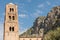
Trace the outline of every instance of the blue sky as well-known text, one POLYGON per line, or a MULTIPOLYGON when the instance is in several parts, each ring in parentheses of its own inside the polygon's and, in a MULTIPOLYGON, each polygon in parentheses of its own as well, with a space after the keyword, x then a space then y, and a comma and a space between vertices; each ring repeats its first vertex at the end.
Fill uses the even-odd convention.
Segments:
POLYGON ((51 9, 52 8, 55 6, 59 6, 60 4, 60 0, 11 0, 13 1, 9 0, 0 0, 0 40, 4 39, 3 38, 3 32, 4 26, 3 25, 4 21, 5 9, 6 4, 10 3, 11 2, 15 4, 17 4, 18 8, 18 16, 19 20, 18 18, 19 24, 19 28, 20 32, 19 30, 20 34, 22 33, 31 27, 32 27, 33 23, 38 16, 46 16, 47 14, 51 9))

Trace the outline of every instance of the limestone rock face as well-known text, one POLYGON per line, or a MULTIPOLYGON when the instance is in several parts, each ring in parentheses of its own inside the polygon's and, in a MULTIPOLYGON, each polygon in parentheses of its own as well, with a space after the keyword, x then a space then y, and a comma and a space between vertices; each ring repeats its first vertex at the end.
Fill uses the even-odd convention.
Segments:
POLYGON ((24 37, 38 37, 43 36, 44 26, 44 21, 45 17, 43 16, 36 18, 35 22, 34 22, 32 27, 22 34, 19 36, 24 37))
POLYGON ((45 31, 46 31, 44 36, 44 40, 60 40, 60 6, 55 6, 57 7, 53 7, 52 9, 48 14, 44 22, 45 22, 45 31))
POLYGON ((43 28, 44 28, 44 21, 45 17, 41 16, 43 17, 38 17, 33 24, 33 27, 32 28, 34 29, 34 33, 32 34, 39 34, 40 29, 43 28))
POLYGON ((56 28, 58 26, 60 26, 60 6, 56 6, 58 7, 53 7, 52 9, 48 14, 44 22, 45 26, 45 30, 48 31, 48 30, 56 28))
POLYGON ((35 22, 34 22, 32 27, 22 34, 21 36, 25 35, 27 37, 38 37, 36 36, 40 37, 44 35, 43 34, 48 32, 50 30, 56 29, 55 28, 60 26, 60 6, 55 6, 57 7, 53 7, 47 15, 46 17, 42 17, 44 16, 36 18, 35 22))

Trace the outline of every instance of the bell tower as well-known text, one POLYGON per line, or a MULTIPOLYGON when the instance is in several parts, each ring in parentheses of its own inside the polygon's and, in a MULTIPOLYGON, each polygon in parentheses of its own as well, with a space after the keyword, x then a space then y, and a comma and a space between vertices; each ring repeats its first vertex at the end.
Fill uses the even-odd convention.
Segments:
POLYGON ((5 17, 4 26, 4 40, 19 40, 18 27, 18 16, 17 5, 13 4, 14 3, 10 3, 6 5, 5 17))

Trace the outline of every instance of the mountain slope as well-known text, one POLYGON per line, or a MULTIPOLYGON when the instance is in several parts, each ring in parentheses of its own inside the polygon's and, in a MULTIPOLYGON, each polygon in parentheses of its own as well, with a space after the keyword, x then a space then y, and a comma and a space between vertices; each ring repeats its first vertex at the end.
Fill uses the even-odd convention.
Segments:
POLYGON ((40 28, 42 33, 43 29, 41 28, 44 28, 43 24, 44 26, 44 22, 45 16, 41 16, 37 18, 36 18, 35 22, 34 22, 32 27, 22 34, 21 33, 20 37, 38 37, 36 36, 40 35, 40 28))
MULTIPOLYGON (((58 38, 60 40, 59 38, 60 37, 60 35, 59 35, 59 31, 56 30, 56 28, 59 28, 60 27, 60 6, 53 7, 51 10, 47 15, 46 17, 43 16, 43 17, 39 17, 35 20, 35 22, 33 23, 33 26, 29 29, 27 31, 20 35, 20 37, 43 37, 44 36, 47 35, 47 37, 46 38, 48 38, 48 36, 49 36, 49 38, 50 38, 50 36, 52 36, 52 34, 54 34, 54 33, 58 33, 58 35, 56 37, 59 36, 58 38), (50 34, 50 30, 52 30, 52 32, 51 32, 52 34, 50 34), (56 30, 56 32, 54 31, 53 30, 56 30), (51 35, 49 36, 49 35, 51 35)), ((56 34, 52 38, 54 38, 54 37, 56 34)), ((50 40, 50 39, 47 39, 50 40)))
POLYGON ((53 7, 52 9, 48 14, 44 22, 45 22, 45 29, 44 40, 60 40, 60 6, 55 6, 57 7, 53 7))
POLYGON ((47 33, 44 37, 44 40, 60 40, 60 27, 58 27, 54 30, 51 30, 48 32, 47 33))

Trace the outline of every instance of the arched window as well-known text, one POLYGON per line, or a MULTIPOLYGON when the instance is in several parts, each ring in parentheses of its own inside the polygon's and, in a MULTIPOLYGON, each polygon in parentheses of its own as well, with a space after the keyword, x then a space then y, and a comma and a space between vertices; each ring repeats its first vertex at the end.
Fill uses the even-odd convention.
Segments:
POLYGON ((11 20, 11 16, 9 16, 10 21, 11 20))
POLYGON ((12 19, 15 20, 15 18, 16 17, 12 16, 12 19))
POLYGON ((14 10, 14 8, 10 8, 10 12, 13 12, 14 10))
POLYGON ((13 7, 12 10, 13 11, 14 11, 13 7))
POLYGON ((14 27, 9 27, 9 31, 14 31, 14 27))
POLYGON ((11 9, 10 7, 10 11, 11 13, 11 9))
POLYGON ((14 31, 14 27, 12 27, 12 31, 14 31))
POLYGON ((9 31, 11 31, 11 27, 9 27, 9 31))

